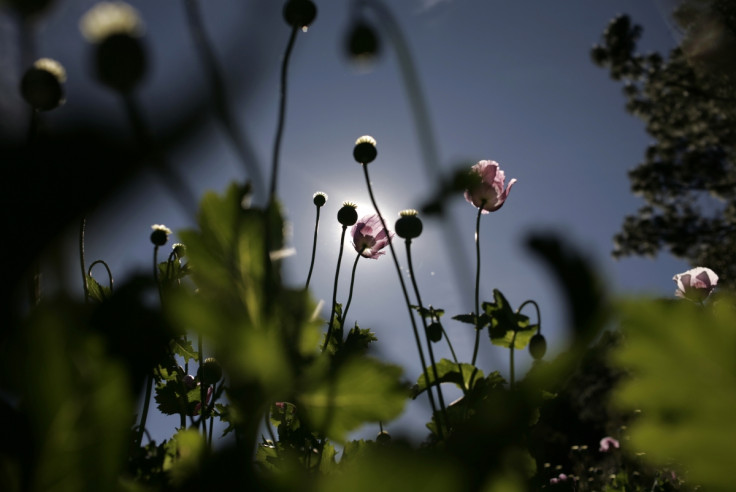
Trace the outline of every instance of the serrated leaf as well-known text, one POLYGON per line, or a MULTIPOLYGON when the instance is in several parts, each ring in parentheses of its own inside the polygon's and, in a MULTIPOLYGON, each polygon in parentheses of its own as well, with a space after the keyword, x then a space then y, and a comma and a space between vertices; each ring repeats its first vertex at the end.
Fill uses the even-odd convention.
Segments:
POLYGON ((686 301, 676 302, 629 301, 620 306, 625 341, 614 351, 613 360, 618 366, 632 373, 632 377, 619 384, 614 393, 614 402, 623 410, 640 410, 640 414, 629 426, 630 440, 620 442, 623 450, 646 453, 642 458, 663 466, 673 462, 687 470, 688 482, 701 485, 704 490, 731 490, 733 486, 733 458, 736 454, 736 422, 733 417, 736 412, 736 361, 733 350, 736 345, 736 318, 732 299, 722 304, 705 308, 686 301))
POLYGON ((178 337, 171 340, 170 347, 173 353, 183 358, 185 363, 191 360, 196 360, 198 357, 198 353, 193 347, 191 341, 182 337, 178 337))
MULTIPOLYGON (((463 389, 470 389, 471 377, 473 375, 473 382, 483 378, 483 371, 470 364, 462 363, 459 365, 452 361, 442 358, 436 365, 439 384, 444 383, 452 383, 463 389)), ((415 399, 420 394, 427 389, 427 381, 423 372, 418 379, 417 383, 412 389, 411 396, 415 399)), ((429 366, 427 370, 430 386, 438 384, 435 380, 433 366, 429 366)))
POLYGON ((88 293, 89 297, 99 302, 102 302, 109 298, 112 294, 111 288, 104 286, 100 285, 91 275, 87 275, 87 285, 88 293))
POLYGON ((502 346, 508 348, 523 349, 528 345, 529 341, 536 331, 536 325, 530 325, 530 321, 527 316, 516 312, 512 309, 505 297, 498 289, 494 289, 494 303, 484 302, 482 306, 486 314, 490 320, 489 337, 494 345, 502 346))
POLYGON ((155 391, 155 400, 158 410, 167 415, 176 415, 187 412, 187 407, 189 400, 186 395, 182 395, 179 391, 180 384, 176 381, 170 380, 164 384, 158 385, 155 391))

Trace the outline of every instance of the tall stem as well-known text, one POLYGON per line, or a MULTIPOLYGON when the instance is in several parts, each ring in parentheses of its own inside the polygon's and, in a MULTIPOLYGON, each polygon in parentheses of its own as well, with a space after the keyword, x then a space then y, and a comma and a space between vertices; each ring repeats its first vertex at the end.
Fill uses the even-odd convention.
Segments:
MULTIPOLYGON (((390 236, 389 237, 388 244, 399 280, 409 315, 419 355, 423 373, 426 381, 429 382, 429 376, 427 371, 427 367, 413 311, 412 312, 411 304, 395 251, 390 236)), ((373 193, 368 172, 368 166, 365 164, 361 164, 370 198, 373 206, 378 216, 384 230, 388 233, 388 229, 379 209, 373 193)), ((428 397, 434 416, 437 412, 433 393, 428 385, 427 390, 428 397)), ((437 428, 440 439, 444 439, 444 433, 440 424, 437 428)))
POLYGON ((150 403, 152 391, 153 383, 153 375, 152 373, 147 376, 146 391, 144 399, 144 403, 139 430, 136 442, 136 448, 140 447, 145 429, 150 403))
POLYGON ((322 350, 324 352, 328 345, 332 332, 335 313, 337 292, 339 274, 344 245, 344 240, 347 226, 343 225, 342 228, 338 258, 335 276, 331 309, 330 322, 329 320, 328 330, 322 350))
POLYGON ((351 275, 351 279, 348 298, 345 308, 342 313, 340 324, 344 327, 345 322, 348 310, 350 306, 353 294, 355 275, 357 267, 358 261, 362 255, 358 253, 354 262, 351 275))
MULTIPOLYGON (((449 429, 450 423, 445 404, 442 390, 440 385, 439 378, 431 341, 429 337, 426 318, 420 314, 425 335, 425 341, 427 345, 429 355, 437 390, 441 410, 445 426, 449 429)), ((424 310, 423 305, 414 272, 411 251, 411 239, 405 239, 408 268, 414 291, 421 314, 424 310)), ((460 368, 461 381, 463 380, 462 373, 462 369, 460 368)), ((427 381, 427 387, 430 387, 428 379, 427 381)))
POLYGON ((475 238, 476 248, 476 262, 475 293, 475 318, 476 336, 471 364, 475 365, 477 357, 479 345, 481 328, 480 323, 479 291, 480 276, 481 270, 480 241, 480 236, 479 232, 481 216, 485 202, 484 200, 479 207, 476 222, 475 238))
POLYGON ((305 286, 305 289, 308 289, 310 282, 312 274, 315 261, 317 243, 318 233, 320 214, 321 207, 317 205, 316 210, 316 216, 314 234, 312 251, 310 265, 308 275, 305 286))
POLYGON ((85 246, 84 248, 85 240, 86 218, 87 217, 83 216, 80 222, 79 242, 80 262, 82 276, 84 297, 85 303, 88 303, 89 297, 89 291, 87 279, 87 272, 85 262, 85 246))
POLYGON ((286 102, 288 62, 294 45, 298 28, 294 23, 282 63, 281 69, 280 90, 280 98, 279 107, 277 128, 273 151, 272 171, 271 178, 269 196, 269 204, 273 201, 276 194, 280 149, 285 120, 286 102))

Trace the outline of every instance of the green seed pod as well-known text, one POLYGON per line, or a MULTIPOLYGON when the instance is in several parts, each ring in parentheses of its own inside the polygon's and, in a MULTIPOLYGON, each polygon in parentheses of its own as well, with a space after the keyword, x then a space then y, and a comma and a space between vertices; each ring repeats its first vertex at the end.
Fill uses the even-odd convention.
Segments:
POLYGON ((367 164, 373 161, 377 157, 376 141, 373 137, 366 135, 357 139, 353 153, 354 159, 361 164, 367 164))
POLYGON ((544 357, 547 348, 547 344, 544 336, 537 332, 530 340, 529 345, 529 351, 532 356, 536 361, 544 357))
POLYGON ((357 222, 358 218, 357 209, 356 211, 357 206, 355 203, 349 202, 344 202, 342 207, 338 212, 337 217, 339 222, 344 226, 349 226, 353 225, 357 222))
POLYGON ((313 196, 313 202, 318 208, 323 206, 326 202, 328 197, 327 196, 324 192, 316 192, 313 196))
POLYGON ((442 338, 443 331, 441 323, 436 322, 432 322, 427 328, 427 334, 430 340, 435 343, 439 342, 442 338))
POLYGON ((66 79, 66 74, 64 69, 57 61, 47 58, 41 58, 35 62, 33 66, 27 70, 22 79, 20 87, 21 94, 26 102, 35 109, 42 111, 48 111, 56 108, 64 103, 64 94, 63 83, 66 79))
POLYGON ((417 216, 417 211, 412 209, 402 211, 399 213, 400 217, 395 224, 395 231, 398 236, 405 239, 413 239, 419 236, 423 229, 422 222, 417 216))
POLYGON ((147 68, 147 61, 145 51, 140 39, 125 33, 120 33, 108 36, 98 44, 95 56, 96 62, 96 75, 103 84, 124 94, 130 93, 138 84, 142 80, 147 68))
POLYGON ((347 36, 347 52, 350 57, 360 60, 368 60, 372 59, 379 54, 380 50, 379 40, 376 35, 372 27, 363 21, 358 21, 352 27, 347 36))
POLYGON ((151 234, 150 239, 153 244, 157 246, 162 246, 166 244, 168 237, 171 233, 171 230, 164 225, 154 224, 152 227, 153 231, 151 234))

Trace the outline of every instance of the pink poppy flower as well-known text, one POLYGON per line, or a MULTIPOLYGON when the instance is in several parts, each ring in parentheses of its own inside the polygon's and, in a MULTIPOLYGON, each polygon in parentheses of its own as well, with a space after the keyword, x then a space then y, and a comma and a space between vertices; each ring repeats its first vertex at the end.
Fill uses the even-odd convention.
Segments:
POLYGON ((513 184, 518 180, 512 178, 505 189, 505 175, 503 170, 501 170, 497 162, 490 160, 481 160, 471 168, 471 173, 479 176, 481 180, 465 190, 465 199, 476 207, 481 209, 483 214, 495 211, 501 208, 505 201, 513 184))
POLYGON ((673 279, 678 287, 674 294, 678 297, 685 298, 695 302, 701 302, 710 295, 717 284, 718 280, 718 276, 713 271, 708 268, 702 267, 697 267, 683 273, 675 275, 673 279))
POLYGON ((612 437, 608 436, 601 439, 600 443, 599 452, 607 452, 612 449, 618 449, 620 446, 619 441, 612 437))
POLYGON ((394 235, 383 228, 380 218, 377 214, 372 214, 361 218, 351 229, 351 234, 353 237, 353 245, 356 251, 362 256, 368 258, 375 259, 386 253, 382 249, 388 245, 389 241, 394 235))

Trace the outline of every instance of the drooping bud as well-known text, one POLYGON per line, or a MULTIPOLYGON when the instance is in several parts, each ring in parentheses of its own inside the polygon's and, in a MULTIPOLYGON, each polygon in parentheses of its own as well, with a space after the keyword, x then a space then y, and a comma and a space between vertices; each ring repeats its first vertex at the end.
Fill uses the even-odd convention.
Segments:
POLYGON ((427 326, 427 333, 428 337, 432 342, 436 343, 441 341, 443 332, 442 325, 438 322, 434 322, 427 326))
POLYGON ((379 40, 371 26, 362 20, 354 23, 347 35, 347 51, 349 56, 359 61, 370 61, 380 53, 380 45, 379 40))
POLYGON ((529 344, 529 351, 532 356, 536 361, 544 357, 547 347, 546 341, 544 337, 540 332, 531 337, 529 344))

